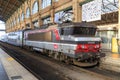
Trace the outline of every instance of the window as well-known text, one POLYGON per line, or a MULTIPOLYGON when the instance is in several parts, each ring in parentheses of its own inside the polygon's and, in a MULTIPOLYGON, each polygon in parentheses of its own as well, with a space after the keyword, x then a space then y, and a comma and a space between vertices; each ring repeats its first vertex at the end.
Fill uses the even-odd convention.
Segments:
POLYGON ((32 9, 32 14, 34 14, 38 12, 38 2, 36 0, 35 2, 32 9))
POLYGON ((15 25, 15 17, 13 20, 13 25, 15 25))
POLYGON ((15 16, 14 23, 16 26, 16 18, 15 16))
POLYGON ((62 11, 55 13, 55 17, 54 21, 57 23, 61 23, 67 21, 72 21, 73 20, 73 16, 72 9, 67 10, 63 11, 62 11))
POLYGON ((82 27, 64 27, 66 28, 61 28, 61 33, 60 31, 61 35, 74 35, 87 36, 94 36, 96 32, 96 28, 82 27))
POLYGON ((28 24, 30 23, 26 24, 26 28, 30 28, 30 24, 28 24))
POLYGON ((18 24, 20 21, 20 16, 18 16, 18 24))
POLYGON ((63 14, 63 11, 62 11, 55 13, 55 17, 54 21, 57 23, 62 23, 62 21, 60 20, 63 14))
POLYGON ((10 24, 10 29, 12 26, 12 24, 10 24))
POLYGON ((34 28, 39 28, 38 20, 37 20, 33 22, 34 28))
POLYGON ((14 25, 14 21, 12 19, 12 28, 14 25))
POLYGON ((43 24, 46 24, 50 23, 50 17, 45 18, 43 20, 43 24))
POLYGON ((55 2, 56 2, 60 0, 55 0, 55 2))
POLYGON ((27 8, 26 13, 26 18, 29 18, 30 16, 30 8, 27 8))
POLYGON ((53 1, 49 0, 42 0, 42 8, 46 8, 47 6, 51 5, 51 2, 53 1))
POLYGON ((24 13, 22 11, 21 20, 22 22, 24 19, 24 13))

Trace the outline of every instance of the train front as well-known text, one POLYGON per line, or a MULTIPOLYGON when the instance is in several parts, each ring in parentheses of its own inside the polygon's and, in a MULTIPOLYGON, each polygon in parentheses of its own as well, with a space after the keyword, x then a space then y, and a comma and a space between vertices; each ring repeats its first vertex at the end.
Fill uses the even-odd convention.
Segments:
POLYGON ((104 57, 105 55, 103 52, 102 54, 100 50, 101 46, 101 39, 102 38, 98 37, 95 36, 97 28, 93 25, 88 24, 84 23, 78 24, 80 23, 73 23, 69 25, 68 26, 68 27, 61 28, 61 34, 62 34, 61 38, 63 42, 66 42, 70 44, 74 44, 73 51, 74 49, 74 53, 71 54, 73 55, 69 55, 74 58, 73 63, 74 61, 74 64, 81 66, 88 66, 97 65, 95 64, 99 63, 101 57, 104 57))

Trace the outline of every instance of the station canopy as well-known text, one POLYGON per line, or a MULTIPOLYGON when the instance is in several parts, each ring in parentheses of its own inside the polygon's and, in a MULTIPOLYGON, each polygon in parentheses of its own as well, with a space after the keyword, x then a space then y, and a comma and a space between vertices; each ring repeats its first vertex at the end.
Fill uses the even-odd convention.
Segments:
POLYGON ((118 11, 118 5, 119 1, 117 0, 102 0, 102 14, 113 12, 118 11))
POLYGON ((118 0, 85 0, 86 2, 85 1, 82 5, 82 20, 85 21, 89 22, 94 21, 101 20, 102 15, 111 13, 119 11, 118 10, 118 2, 119 4, 118 0))
MULTIPOLYGON (((0 20, 4 21, 5 23, 7 19, 11 17, 10 16, 23 4, 21 3, 25 3, 23 2, 27 0, 0 0, 0 20)), ((118 11, 118 0, 99 0, 97 1, 101 1, 101 15, 104 14, 110 13, 118 11)), ((90 2, 95 1, 93 0, 84 0, 89 3, 90 2)))
POLYGON ((0 20, 6 22, 7 19, 10 18, 11 15, 19 8, 22 3, 25 3, 23 2, 27 0, 0 0, 0 20))
POLYGON ((98 25, 104 24, 108 24, 111 23, 109 24, 114 23, 118 23, 118 14, 119 4, 119 0, 102 0, 102 4, 101 13, 101 20, 96 21, 92 22, 98 25))

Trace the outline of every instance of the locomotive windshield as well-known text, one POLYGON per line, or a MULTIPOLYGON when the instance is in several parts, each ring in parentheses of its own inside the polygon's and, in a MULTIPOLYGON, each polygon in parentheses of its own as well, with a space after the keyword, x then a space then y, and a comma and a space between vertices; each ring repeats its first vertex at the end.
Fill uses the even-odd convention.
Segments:
POLYGON ((78 36, 76 35, 85 36, 94 36, 96 31, 96 28, 90 27, 64 27, 66 28, 61 28, 61 32, 60 30, 61 35, 75 35, 78 36))

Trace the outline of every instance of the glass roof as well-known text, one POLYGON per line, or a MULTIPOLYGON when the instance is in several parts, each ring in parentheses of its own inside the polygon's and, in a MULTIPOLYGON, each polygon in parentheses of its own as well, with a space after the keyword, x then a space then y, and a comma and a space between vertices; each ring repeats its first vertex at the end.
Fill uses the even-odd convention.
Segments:
POLYGON ((118 11, 118 0, 102 0, 102 14, 113 12, 118 11))

